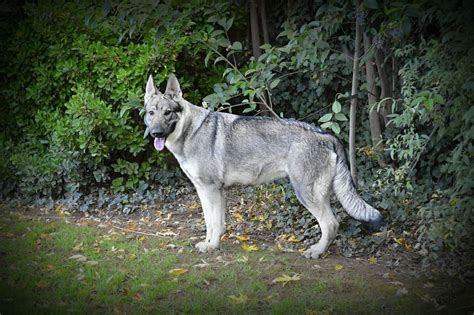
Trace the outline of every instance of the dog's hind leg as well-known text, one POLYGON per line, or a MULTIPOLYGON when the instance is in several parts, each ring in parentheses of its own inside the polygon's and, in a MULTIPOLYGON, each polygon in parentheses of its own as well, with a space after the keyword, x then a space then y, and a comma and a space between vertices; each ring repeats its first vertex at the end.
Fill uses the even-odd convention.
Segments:
POLYGON ((333 174, 331 167, 332 167, 331 159, 326 169, 317 174, 305 173, 296 171, 290 174, 290 181, 294 189, 298 199, 316 218, 320 226, 322 235, 318 243, 314 244, 302 254, 307 258, 311 258, 315 259, 325 252, 336 236, 339 226, 339 224, 330 207, 330 197, 333 174))
POLYGON ((311 258, 315 259, 325 252, 336 237, 339 226, 339 224, 332 211, 330 207, 329 200, 329 195, 323 196, 314 196, 314 204, 308 208, 311 213, 315 216, 320 226, 322 235, 319 241, 308 249, 302 254, 307 258, 311 258))
POLYGON ((196 244, 196 248, 201 252, 206 252, 219 247, 220 238, 225 231, 225 199, 223 190, 214 185, 195 185, 199 198, 200 198, 206 224, 206 240, 196 244))

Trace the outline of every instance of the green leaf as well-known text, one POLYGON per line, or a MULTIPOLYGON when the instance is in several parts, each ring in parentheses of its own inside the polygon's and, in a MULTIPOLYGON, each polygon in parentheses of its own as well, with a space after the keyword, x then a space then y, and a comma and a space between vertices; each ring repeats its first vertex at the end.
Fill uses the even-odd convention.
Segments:
POLYGON ((442 96, 438 94, 435 94, 433 97, 435 104, 444 104, 445 102, 442 96))
POLYGON ((425 103, 424 102, 424 106, 429 110, 432 110, 434 105, 434 99, 430 98, 431 99, 427 99, 425 103))
POLYGON ((327 129, 331 127, 333 123, 334 122, 327 122, 323 123, 320 127, 323 129, 327 129))
POLYGON ((329 113, 327 114, 326 114, 319 119, 318 122, 323 122, 321 123, 328 122, 332 119, 333 115, 333 113, 329 113))
POLYGON ((219 46, 227 48, 227 47, 231 45, 230 44, 229 40, 226 38, 222 37, 217 40, 217 43, 219 46))
POLYGON ((410 106, 413 107, 415 107, 424 101, 425 101, 426 98, 423 96, 418 96, 418 97, 414 99, 410 102, 410 106))
POLYGON ((279 84, 280 80, 281 79, 275 79, 277 80, 273 80, 270 84, 270 89, 273 89, 279 84))
POLYGON ((114 187, 118 187, 122 186, 123 182, 124 179, 121 177, 117 177, 119 178, 114 178, 116 179, 112 180, 112 184, 114 187))
POLYGON ((226 60, 225 57, 219 56, 219 57, 215 59, 214 64, 215 64, 221 61, 225 61, 226 60))
POLYGON ((211 52, 209 52, 206 56, 204 62, 205 60, 205 66, 207 69, 208 65, 208 62, 210 58, 213 53, 211 52))
POLYGON ((232 18, 228 20, 227 20, 224 26, 225 30, 228 31, 231 27, 233 23, 233 18, 232 18))
POLYGON ((237 41, 233 43, 231 47, 231 49, 236 50, 240 50, 238 51, 242 50, 242 44, 238 41, 237 41))
POLYGON ((335 100, 332 106, 332 110, 334 113, 338 113, 340 112, 342 107, 340 103, 336 100, 336 102, 335 100))
POLYGON ((377 0, 364 0, 363 3, 366 8, 373 9, 377 9, 378 7, 377 0))
POLYGON ((346 116, 342 113, 336 113, 334 116, 336 120, 341 121, 346 121, 348 120, 346 116))
POLYGON ((409 34, 412 28, 412 24, 409 18, 405 16, 405 17, 402 18, 401 24, 401 28, 402 34, 407 35, 409 34))
POLYGON ((247 70, 244 75, 246 76, 257 71, 255 70, 257 69, 251 68, 247 70))
POLYGON ((338 123, 333 123, 331 126, 331 128, 336 135, 339 135, 340 131, 340 127, 338 123))

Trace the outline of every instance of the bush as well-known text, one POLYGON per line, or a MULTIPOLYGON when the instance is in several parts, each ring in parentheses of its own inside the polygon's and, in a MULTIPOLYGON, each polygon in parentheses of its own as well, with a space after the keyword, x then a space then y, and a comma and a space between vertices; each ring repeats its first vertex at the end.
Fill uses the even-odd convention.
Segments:
MULTIPOLYGON (((22 194, 59 197, 69 190, 82 190, 99 185, 112 186, 115 191, 123 191, 137 188, 141 181, 149 179, 161 168, 166 170, 168 157, 162 154, 157 155, 147 139, 142 138, 144 128, 141 114, 144 85, 149 74, 153 74, 156 84, 164 82, 181 56, 180 63, 187 66, 181 74, 185 91, 204 66, 196 54, 200 53, 191 38, 185 34, 194 23, 190 8, 162 4, 154 12, 146 6, 130 4, 117 4, 100 8, 86 4, 72 3, 58 3, 51 5, 28 3, 22 8, 24 15, 17 24, 17 29, 9 29, 9 37, 5 44, 7 53, 1 59, 3 80, 1 98, 7 109, 2 118, 2 137, 11 150, 2 152, 2 184, 15 183, 22 194), (132 23, 134 14, 147 9, 147 21, 132 23), (165 16, 160 26, 151 22, 158 14, 165 16)), ((196 100, 202 97, 203 91, 191 91, 189 98, 196 100)), ((199 15, 197 22, 205 24, 199 15)))

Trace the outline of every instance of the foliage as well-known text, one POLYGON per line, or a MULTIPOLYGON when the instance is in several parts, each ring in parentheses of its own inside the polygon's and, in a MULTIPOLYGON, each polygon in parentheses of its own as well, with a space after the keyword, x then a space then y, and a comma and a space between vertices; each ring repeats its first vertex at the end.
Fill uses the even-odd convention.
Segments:
MULTIPOLYGON (((156 170, 167 168, 167 156, 154 153, 147 140, 142 139, 143 127, 139 111, 142 107, 143 87, 148 74, 152 73, 157 84, 163 82, 169 73, 174 71, 178 56, 187 58, 193 73, 184 76, 184 89, 204 65, 190 51, 194 50, 192 41, 184 34, 194 23, 187 8, 183 8, 181 13, 170 5, 161 4, 151 10, 152 2, 146 6, 131 3, 111 4, 106 2, 103 8, 77 3, 59 3, 52 7, 45 4, 28 3, 23 8, 25 16, 18 24, 18 30, 11 30, 6 45, 7 53, 2 56, 2 73, 5 77, 1 96, 7 107, 2 119, 2 139, 11 149, 9 154, 2 154, 2 171, 6 176, 2 179, 15 182, 21 192, 35 195, 60 197, 70 190, 83 190, 95 185, 111 185, 115 191, 123 191, 138 187, 140 183, 152 177, 156 170), (159 15, 163 23, 157 27, 149 21, 159 15), (136 22, 133 17, 140 13, 146 9, 148 14, 136 22)), ((190 92, 189 99, 196 99, 197 93, 190 92)))
MULTIPOLYGON (((1 87, 0 143, 3 149, 0 155, 1 197, 11 193, 58 198, 72 198, 98 188, 111 189, 119 196, 125 196, 135 190, 143 192, 150 182, 167 182, 174 172, 168 155, 156 154, 147 140, 142 139, 143 124, 141 114, 144 81, 152 73, 157 84, 162 84, 170 72, 178 72, 185 98, 196 104, 210 108, 248 115, 266 111, 275 116, 296 118, 311 123, 320 123, 321 127, 339 136, 344 142, 347 138, 347 116, 350 99, 356 96, 363 105, 367 96, 363 63, 380 51, 390 77, 392 96, 376 105, 379 110, 388 110, 388 123, 383 125, 383 152, 374 153, 368 128, 368 106, 360 106, 357 122, 358 165, 360 176, 360 190, 365 199, 382 211, 395 230, 412 230, 420 245, 434 249, 465 249, 472 245, 473 205, 473 108, 474 90, 472 5, 466 2, 455 4, 436 1, 399 2, 364 0, 358 9, 348 1, 333 0, 308 3, 279 1, 268 11, 271 40, 260 47, 262 54, 257 58, 251 56, 247 38, 247 11, 227 1, 143 2, 106 2, 100 7, 92 3, 27 3, 21 6, 12 3, 8 23, 0 23, 0 29, 5 36, 4 53, 0 58, 1 87), (361 21, 373 44, 361 58, 360 93, 349 96, 352 70, 352 52, 354 48, 355 16, 361 21)), ((268 188, 275 196, 269 202, 277 208, 288 202, 287 212, 273 216, 277 229, 294 230, 300 239, 316 238, 319 230, 312 228, 315 222, 298 203, 287 185, 268 188)), ((345 219, 345 215, 339 208, 336 213, 349 228, 344 237, 351 237, 360 231, 359 224, 345 219)), ((383 83, 377 79, 377 94, 383 83)))

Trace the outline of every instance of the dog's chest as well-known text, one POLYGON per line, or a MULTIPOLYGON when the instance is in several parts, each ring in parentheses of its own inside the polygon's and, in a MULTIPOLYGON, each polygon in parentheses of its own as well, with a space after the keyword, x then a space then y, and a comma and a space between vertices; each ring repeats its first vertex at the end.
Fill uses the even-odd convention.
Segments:
POLYGON ((190 159, 184 159, 180 160, 178 159, 181 168, 191 181, 194 183, 198 182, 202 176, 201 175, 202 171, 202 167, 198 161, 190 159))

